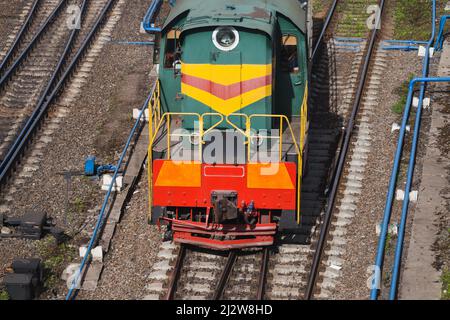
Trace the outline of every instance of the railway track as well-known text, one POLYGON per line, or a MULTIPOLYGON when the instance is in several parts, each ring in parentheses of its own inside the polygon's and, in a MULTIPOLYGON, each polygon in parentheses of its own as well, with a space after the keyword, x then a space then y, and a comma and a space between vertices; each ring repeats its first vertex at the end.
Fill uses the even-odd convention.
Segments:
MULTIPOLYGON (((217 300, 244 300, 248 299, 257 300, 262 300, 265 292, 265 285, 270 255, 270 249, 235 250, 228 252, 214 252, 207 250, 196 249, 186 246, 180 246, 171 277, 169 281, 169 287, 164 298, 168 300, 204 300, 208 299, 217 300)), ((167 274, 165 270, 170 264, 162 261, 157 264, 154 272, 149 276, 156 282, 147 287, 149 291, 154 291, 155 298, 161 291, 162 281, 167 274)))
POLYGON ((40 98, 44 93, 46 84, 50 82, 52 75, 58 64, 58 57, 61 55, 70 33, 65 27, 62 13, 65 6, 65 1, 50 1, 43 3, 36 1, 30 13, 29 17, 32 22, 29 28, 24 28, 5 57, 2 63, 0 85, 0 108, 1 112, 0 135, 1 142, 0 147, 0 159, 3 161, 11 143, 15 138, 23 123, 26 118, 37 104, 40 98))
MULTIPOLYGON (((91 1, 81 0, 39 1, 39 11, 34 11, 35 16, 44 9, 51 12, 35 33, 31 36, 34 27, 25 28, 27 34, 20 36, 24 39, 15 43, 16 47, 9 50, 11 54, 6 56, 5 61, 6 70, 2 75, 0 99, 0 108, 2 112, 2 118, 0 124, 0 136, 2 140, 0 147, 0 188, 7 189, 7 184, 11 177, 21 179, 29 177, 32 173, 38 169, 38 160, 28 163, 23 160, 26 151, 40 132, 49 113, 58 103, 66 85, 82 60, 116 1, 112 0, 91 1), (77 12, 75 8, 79 8, 79 17, 82 29, 74 27, 77 12), (19 176, 14 174, 22 162, 22 170, 19 176), (30 42, 25 41, 31 37, 30 42)), ((46 137, 41 137, 38 141, 45 144, 52 140, 47 136, 58 129, 54 123, 46 131, 46 137)))
POLYGON ((222 273, 214 295, 214 300, 263 300, 265 296, 265 292, 270 258, 270 248, 262 249, 249 249, 231 253, 222 273))
POLYGON ((58 2, 51 3, 49 2, 44 4, 42 0, 31 0, 24 8, 20 20, 21 24, 16 26, 8 37, 4 47, 0 55, 1 60, 0 65, 0 74, 2 79, 5 72, 14 62, 15 58, 30 44, 32 39, 37 33, 39 29, 43 26, 46 19, 49 18, 54 6, 58 2))
MULTIPOLYGON (((370 115, 376 110, 378 89, 385 66, 386 53, 382 51, 377 51, 376 47, 380 29, 374 28, 370 33, 368 41, 365 45, 363 62, 358 69, 358 73, 351 77, 358 83, 353 98, 352 107, 348 109, 350 113, 345 124, 345 130, 341 144, 336 168, 334 173, 320 234, 317 241, 305 293, 305 299, 320 298, 331 298, 333 289, 338 281, 344 262, 341 257, 345 253, 347 228, 356 213, 356 207, 362 188, 362 183, 372 139, 372 128, 370 122, 370 115)), ((380 11, 380 18, 383 13, 385 1, 381 0, 378 4, 380 11)), ((362 5, 353 3, 358 7, 362 5)))

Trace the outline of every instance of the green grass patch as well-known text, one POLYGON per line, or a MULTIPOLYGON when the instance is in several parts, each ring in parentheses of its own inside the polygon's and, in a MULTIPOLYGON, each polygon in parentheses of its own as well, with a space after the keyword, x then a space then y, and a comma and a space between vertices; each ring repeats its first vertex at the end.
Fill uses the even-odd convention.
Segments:
POLYGON ((0 293, 0 301, 2 301, 9 300, 9 296, 7 292, 5 291, 7 290, 1 290, 0 293))
POLYGON ((393 92, 399 96, 399 100, 391 107, 392 111, 396 114, 402 115, 407 101, 407 98, 409 90, 409 85, 412 79, 414 79, 415 75, 411 73, 408 78, 408 80, 404 81, 400 86, 396 88, 393 92))
POLYGON ((313 3, 313 12, 315 13, 319 13, 323 11, 324 9, 322 2, 318 0, 314 0, 313 3))
POLYGON ((72 205, 76 213, 79 214, 83 213, 86 207, 85 202, 80 197, 76 197, 72 203, 72 205))
POLYGON ((428 0, 398 0, 394 14, 395 27, 394 38, 399 39, 428 40, 431 33, 431 2, 428 0))
POLYGON ((392 236, 390 232, 388 231, 386 238, 385 247, 385 252, 388 253, 390 251, 391 247, 392 236))
POLYGON ((393 112, 400 115, 403 114, 404 107, 406 103, 406 99, 399 99, 392 107, 392 112, 393 112))
POLYGON ((59 276, 67 265, 76 257, 76 251, 74 247, 66 243, 58 244, 54 238, 50 236, 48 236, 41 240, 36 242, 36 248, 38 252, 42 259, 44 268, 44 286, 46 289, 53 288, 57 286, 59 282, 59 276))
POLYGON ((450 270, 446 269, 447 270, 444 270, 442 274, 441 279, 443 283, 442 292, 442 299, 446 300, 450 300, 450 270))

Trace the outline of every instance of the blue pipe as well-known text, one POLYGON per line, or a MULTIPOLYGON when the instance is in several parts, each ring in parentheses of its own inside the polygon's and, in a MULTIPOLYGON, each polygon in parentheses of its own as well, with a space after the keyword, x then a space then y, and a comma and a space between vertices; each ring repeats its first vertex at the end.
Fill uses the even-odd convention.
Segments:
POLYGON ((384 42, 395 43, 400 43, 417 44, 426 44, 429 42, 425 41, 409 40, 384 40, 384 42))
MULTIPOLYGON (((401 220, 399 228, 395 254, 389 298, 391 300, 395 300, 397 293, 397 287, 401 264, 403 248, 403 244, 405 232, 408 213, 409 199, 413 178, 417 147, 419 139, 422 108, 422 103, 419 103, 417 110, 415 122, 413 138, 411 152, 407 174, 407 179, 404 198, 402 208, 401 220)), ((430 82, 450 82, 450 77, 445 77, 441 78, 416 78, 410 83, 408 100, 411 100, 413 95, 415 83, 420 82, 424 84, 430 82)))
POLYGON ((156 14, 158 10, 162 4, 162 0, 153 0, 143 19, 142 25, 144 30, 148 32, 160 32, 162 28, 153 27, 155 19, 156 19, 156 14))
POLYGON ((136 41, 126 41, 114 40, 116 41, 111 41, 111 43, 123 45, 146 45, 151 46, 155 44, 154 42, 136 41))
POLYGON ((341 42, 343 43, 336 43, 336 46, 339 47, 359 47, 362 45, 358 43, 347 43, 341 42))
MULTIPOLYGON (((392 170, 385 207, 383 221, 379 239, 375 264, 375 268, 380 271, 376 276, 381 278, 381 272, 384 259, 384 252, 388 230, 392 212, 392 206, 395 190, 398 173, 402 156, 403 146, 406 131, 406 127, 408 123, 412 99, 412 94, 413 92, 411 88, 415 82, 411 82, 410 89, 403 116, 394 163, 392 170)), ((426 47, 426 51, 424 59, 423 72, 423 78, 426 78, 428 74, 429 56, 429 49, 431 46, 435 37, 436 23, 435 25, 436 13, 436 0, 433 0, 432 11, 432 33, 426 47)), ((419 109, 422 105, 425 92, 425 83, 422 82, 419 101, 419 109)), ((377 300, 378 294, 378 289, 375 287, 371 287, 370 300, 377 300)), ((375 283, 380 283, 382 279, 376 279, 375 283)), ((407 197, 405 191, 405 199, 407 197)))
POLYGON ((341 42, 341 41, 358 42, 362 42, 365 40, 362 38, 346 37, 334 37, 334 40, 341 42))
POLYGON ((450 15, 445 15, 441 17, 440 22, 439 33, 436 42, 436 51, 438 51, 442 50, 444 38, 444 32, 445 24, 448 19, 450 19, 450 15))
POLYGON ((409 51, 416 50, 420 49, 418 47, 410 46, 382 46, 381 49, 386 50, 402 50, 409 51))
POLYGON ((93 234, 91 238, 86 252, 83 258, 79 269, 75 279, 73 280, 69 291, 66 296, 65 300, 70 300, 73 298, 73 294, 76 289, 76 286, 79 280, 80 275, 82 274, 83 270, 87 263, 92 249, 96 241, 97 236, 103 225, 104 216, 108 203, 110 197, 112 193, 112 189, 116 181, 119 171, 135 133, 140 124, 141 119, 147 108, 156 87, 156 82, 151 92, 147 99, 142 108, 131 132, 128 138, 127 142, 116 167, 112 180, 104 200, 102 207, 98 216, 98 218, 93 234))

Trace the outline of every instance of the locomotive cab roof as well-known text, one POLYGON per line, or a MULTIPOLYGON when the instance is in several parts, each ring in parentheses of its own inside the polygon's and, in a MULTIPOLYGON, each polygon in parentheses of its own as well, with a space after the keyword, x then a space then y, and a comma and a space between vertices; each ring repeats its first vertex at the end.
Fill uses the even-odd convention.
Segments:
POLYGON ((199 28, 218 26, 231 26, 240 27, 257 30, 264 32, 271 36, 273 32, 277 14, 281 14, 290 20, 304 33, 306 33, 307 15, 306 9, 301 7, 301 3, 297 0, 211 0, 207 1, 203 0, 177 0, 175 5, 165 23, 163 29, 164 34, 170 26, 182 16, 186 16, 186 20, 181 29, 184 31, 199 28))

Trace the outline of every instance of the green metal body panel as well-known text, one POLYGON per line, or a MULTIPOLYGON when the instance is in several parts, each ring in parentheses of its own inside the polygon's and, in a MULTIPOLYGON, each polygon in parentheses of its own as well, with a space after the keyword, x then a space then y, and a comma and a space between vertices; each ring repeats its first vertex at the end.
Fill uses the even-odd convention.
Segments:
MULTIPOLYGON (((181 95, 181 74, 175 75, 173 68, 164 68, 164 54, 166 46, 166 35, 171 30, 177 29, 181 34, 181 61, 188 64, 217 64, 221 65, 252 64, 273 64, 273 73, 272 96, 263 99, 238 111, 249 115, 254 114, 283 114, 289 117, 293 115, 299 115, 307 80, 307 65, 308 57, 306 41, 306 10, 300 7, 300 3, 296 0, 284 0, 280 1, 268 0, 264 1, 260 0, 225 1, 217 0, 178 0, 163 28, 160 46, 160 65, 161 99, 163 111, 178 112, 195 112, 201 114, 215 111, 206 105, 189 97, 181 95), (298 57, 300 72, 296 73, 283 72, 278 67, 280 60, 281 35, 295 35, 298 40, 298 57), (219 26, 233 26, 239 31, 240 41, 237 47, 229 52, 221 51, 215 47, 212 41, 212 36, 214 29, 219 26)), ((272 128, 272 121, 265 119, 259 119, 252 122, 255 129, 272 128)), ((205 128, 215 123, 218 119, 206 119, 205 128)), ((195 125, 187 120, 183 126, 191 130, 195 125)), ((235 118, 233 122, 243 127, 245 123, 235 118)), ((219 128, 230 128, 225 123, 219 128)))
POLYGON ((221 0, 177 0, 175 6, 171 11, 169 16, 163 28, 163 33, 169 25, 180 16, 188 11, 186 29, 225 25, 241 26, 252 29, 256 29, 272 34, 276 14, 279 13, 285 16, 295 24, 297 28, 305 34, 307 31, 307 13, 305 9, 301 7, 298 0, 229 0, 225 1, 221 0))
MULTIPOLYGON (((280 67, 277 69, 276 78, 277 78, 275 88, 276 112, 289 116, 296 116, 300 115, 300 110, 303 100, 308 79, 308 74, 306 36, 296 28, 296 26, 283 17, 278 17, 279 28, 282 35, 294 35, 298 40, 298 51, 299 72, 295 73, 283 72, 280 67)), ((280 64, 279 59, 277 64, 280 64)))
MULTIPOLYGON (((257 31, 247 30, 239 30, 240 37, 240 41, 236 49, 230 52, 224 52, 217 49, 211 41, 214 28, 210 29, 201 28, 203 29, 184 32, 182 49, 183 53, 183 63, 190 64, 234 65, 251 64, 266 65, 272 63, 272 43, 270 38, 265 34, 257 31), (259 47, 259 51, 254 49, 259 47)), ((237 111, 248 115, 255 114, 268 114, 272 113, 272 97, 268 97, 237 111)), ((200 114, 218 112, 203 104, 185 95, 181 103, 181 112, 191 112, 194 110, 200 114)), ((259 119, 254 121, 255 127, 262 128, 267 128, 270 124, 267 119, 259 119)), ((205 120, 205 127, 208 128, 218 120, 207 116, 205 120)), ((242 128, 245 126, 245 122, 242 118, 241 121, 235 121, 234 123, 242 128)), ((232 128, 229 124, 224 123, 217 128, 232 128)))

